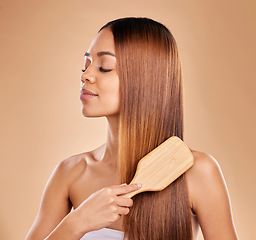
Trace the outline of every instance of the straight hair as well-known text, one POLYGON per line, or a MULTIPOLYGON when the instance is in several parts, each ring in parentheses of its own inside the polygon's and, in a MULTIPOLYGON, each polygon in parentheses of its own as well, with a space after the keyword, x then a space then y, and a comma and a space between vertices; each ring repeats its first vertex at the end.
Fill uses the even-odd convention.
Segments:
MULTIPOLYGON (((170 31, 162 24, 149 18, 135 17, 128 17, 110 21, 98 31, 107 28, 113 32, 117 62, 117 72, 120 82, 120 111, 119 134, 119 152, 118 160, 120 183, 129 183, 133 178, 139 160, 171 136, 177 136, 183 140, 183 86, 181 68, 176 41, 170 31)), ((133 204, 128 215, 124 216, 123 221, 124 236, 131 240, 192 240, 192 222, 187 187, 184 173, 180 177, 162 191, 141 193, 133 197, 133 204)))

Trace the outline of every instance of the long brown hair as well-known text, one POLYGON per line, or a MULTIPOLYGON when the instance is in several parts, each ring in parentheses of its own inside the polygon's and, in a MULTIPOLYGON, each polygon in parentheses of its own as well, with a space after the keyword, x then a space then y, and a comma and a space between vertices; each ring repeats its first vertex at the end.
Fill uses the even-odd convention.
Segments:
MULTIPOLYGON (((169 30, 160 23, 148 18, 131 17, 118 19, 108 23, 100 29, 108 28, 113 32, 117 62, 117 70, 120 82, 120 114, 119 137, 119 171, 121 183, 130 183, 135 173, 138 161, 168 138, 174 135, 183 139, 183 87, 180 62, 176 42, 169 30)), ((123 225, 125 234, 130 240, 164 240, 171 239, 188 240, 192 239, 192 225, 188 194, 185 178, 185 173, 161 192, 144 192, 133 197, 134 203, 128 215, 124 217, 123 225)))

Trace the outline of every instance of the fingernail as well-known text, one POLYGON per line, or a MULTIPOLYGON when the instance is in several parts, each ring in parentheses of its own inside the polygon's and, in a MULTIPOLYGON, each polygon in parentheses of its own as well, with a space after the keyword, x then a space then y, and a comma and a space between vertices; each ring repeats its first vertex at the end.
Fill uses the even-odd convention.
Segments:
POLYGON ((143 185, 139 183, 138 182, 137 186, 140 187, 143 185))
POLYGON ((127 183, 122 183, 124 184, 120 184, 123 185, 127 185, 127 183))

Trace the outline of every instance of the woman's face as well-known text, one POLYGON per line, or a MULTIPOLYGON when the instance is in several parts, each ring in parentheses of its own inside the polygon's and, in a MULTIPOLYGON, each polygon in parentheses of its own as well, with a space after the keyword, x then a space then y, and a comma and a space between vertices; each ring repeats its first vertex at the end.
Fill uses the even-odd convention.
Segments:
POLYGON ((89 95, 84 94, 80 97, 82 104, 82 111, 84 116, 89 117, 99 117, 112 115, 119 114, 119 80, 116 69, 116 60, 115 53, 114 38, 112 32, 108 29, 103 29, 97 34, 88 50, 85 54, 85 69, 81 77, 81 93, 88 90, 98 95, 92 97, 89 95))

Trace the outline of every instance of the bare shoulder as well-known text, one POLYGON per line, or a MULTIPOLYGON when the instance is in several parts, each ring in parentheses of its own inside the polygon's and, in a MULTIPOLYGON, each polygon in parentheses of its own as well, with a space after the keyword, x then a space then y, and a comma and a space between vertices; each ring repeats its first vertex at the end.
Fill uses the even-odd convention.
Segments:
POLYGON ((85 171, 87 165, 86 163, 86 159, 83 154, 80 154, 71 156, 66 159, 62 160, 56 167, 53 172, 46 185, 43 193, 38 214, 28 234, 26 239, 44 239, 58 224, 70 211, 72 206, 69 197, 69 187, 75 179, 85 171))
POLYGON ((86 172, 86 169, 96 161, 95 158, 102 154, 102 149, 104 148, 104 144, 99 147, 93 150, 92 150, 77 154, 75 154, 63 160, 59 163, 55 169, 54 174, 56 176, 62 180, 62 183, 66 183, 65 185, 69 188, 74 182, 86 172))
POLYGON ((205 239, 238 239, 238 238, 233 220, 231 205, 228 189, 220 166, 216 159, 210 154, 190 149, 194 158, 194 164, 185 174, 188 187, 189 196, 191 207, 194 211, 197 217, 205 239))
POLYGON ((206 174, 204 175, 214 174, 218 173, 220 170, 220 166, 216 159, 211 155, 207 153, 190 149, 192 154, 193 154, 194 159, 194 163, 193 165, 187 172, 188 177, 198 177, 198 174, 206 174))
POLYGON ((216 159, 210 154, 190 149, 194 157, 194 165, 185 173, 188 187, 189 196, 191 207, 196 214, 205 239, 238 239, 233 220, 232 213, 231 204, 228 189, 220 166, 216 159))
MULTIPOLYGON (((217 160, 211 155, 207 153, 190 149, 193 155, 194 159, 194 163, 192 167, 186 172, 186 180, 187 182, 190 201, 191 208, 195 210, 203 199, 207 198, 208 191, 215 192, 222 191, 227 191, 225 182, 224 177, 222 173, 221 168, 217 160)), ((212 195, 208 195, 209 197, 212 195)))
POLYGON ((87 158, 86 160, 87 153, 83 153, 79 154, 73 155, 61 161, 58 165, 61 171, 66 172, 75 171, 81 168, 86 168, 87 164, 87 158))
POLYGON ((62 176, 67 180, 65 181, 71 182, 85 171, 87 167, 87 157, 89 153, 87 151, 86 153, 82 153, 73 155, 61 161, 57 166, 55 170, 56 171, 62 176))

